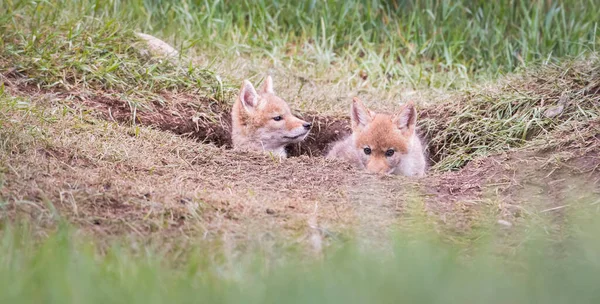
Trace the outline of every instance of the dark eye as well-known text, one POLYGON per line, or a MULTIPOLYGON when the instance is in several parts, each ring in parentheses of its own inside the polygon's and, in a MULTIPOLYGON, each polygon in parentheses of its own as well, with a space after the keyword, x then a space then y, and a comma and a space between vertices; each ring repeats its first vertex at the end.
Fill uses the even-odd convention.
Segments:
POLYGON ((272 120, 279 121, 280 121, 284 118, 281 116, 276 116, 272 118, 274 119, 272 120))
POLYGON ((365 147, 367 148, 363 148, 365 149, 363 150, 366 155, 370 155, 371 153, 371 149, 369 147, 365 147))
POLYGON ((385 152, 385 156, 388 157, 390 157, 394 155, 395 151, 393 149, 389 149, 385 152))

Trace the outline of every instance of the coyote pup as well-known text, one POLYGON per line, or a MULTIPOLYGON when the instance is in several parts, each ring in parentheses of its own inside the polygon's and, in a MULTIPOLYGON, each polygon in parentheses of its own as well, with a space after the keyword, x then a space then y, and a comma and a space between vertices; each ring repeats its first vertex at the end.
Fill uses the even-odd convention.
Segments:
POLYGON ((412 102, 403 105, 399 112, 393 115, 373 112, 366 108, 360 100, 355 96, 351 109, 352 134, 346 138, 334 144, 326 158, 338 158, 347 160, 356 166, 373 173, 398 174, 409 176, 424 176, 426 165, 423 146, 415 131, 417 113, 412 102))
POLYGON ((231 136, 234 149, 240 149, 272 152, 283 157, 288 157, 284 147, 289 144, 301 142, 309 133, 312 124, 292 115, 289 107, 286 102, 274 93, 272 77, 268 76, 259 92, 256 91, 254 87, 248 80, 244 80, 239 95, 232 108, 232 129, 231 136))

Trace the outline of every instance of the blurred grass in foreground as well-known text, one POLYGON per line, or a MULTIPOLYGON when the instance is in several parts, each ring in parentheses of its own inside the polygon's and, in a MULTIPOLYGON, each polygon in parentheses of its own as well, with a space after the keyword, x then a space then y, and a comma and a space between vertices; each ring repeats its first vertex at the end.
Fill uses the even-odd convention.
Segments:
POLYGON ((490 239, 480 241, 470 250, 449 245, 423 231, 418 236, 405 233, 394 238, 391 252, 360 248, 351 242, 327 249, 323 258, 296 258, 293 254, 276 263, 258 253, 248 253, 233 261, 211 258, 209 247, 187 248, 185 254, 165 253, 158 248, 115 245, 98 247, 77 237, 64 227, 46 238, 32 238, 30 229, 12 225, 3 227, 0 237, 0 302, 6 303, 244 303, 526 303, 597 303, 600 298, 597 282, 600 278, 600 237, 597 232, 600 227, 593 220, 598 210, 587 213, 585 221, 578 220, 566 221, 561 233, 568 236, 554 241, 541 229, 535 233, 529 230, 512 254, 501 254, 497 243, 490 239))

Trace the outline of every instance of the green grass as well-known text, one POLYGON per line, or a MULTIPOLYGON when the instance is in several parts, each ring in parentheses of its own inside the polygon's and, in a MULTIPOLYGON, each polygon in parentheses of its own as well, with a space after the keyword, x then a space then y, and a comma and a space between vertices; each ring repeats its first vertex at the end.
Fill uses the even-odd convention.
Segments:
POLYGON ((444 82, 453 82, 452 77, 469 78, 478 75, 496 75, 530 63, 546 60, 550 57, 574 56, 586 51, 595 51, 599 44, 597 30, 600 18, 600 8, 597 1, 442 1, 438 0, 416 1, 297 1, 184 1, 178 4, 155 1, 139 1, 137 5, 120 5, 115 1, 102 8, 117 15, 122 9, 127 18, 147 21, 140 26, 147 31, 159 31, 167 35, 174 34, 182 39, 195 41, 200 47, 213 46, 254 56, 258 53, 277 60, 294 60, 323 66, 325 71, 330 71, 330 67, 354 61, 356 70, 365 70, 376 79, 391 85, 402 82, 414 85, 436 83, 438 78, 444 78, 444 82))
POLYGON ((223 84, 210 70, 191 65, 153 58, 143 51, 143 46, 134 35, 132 28, 125 23, 109 17, 97 18, 92 15, 75 13, 61 8, 65 3, 9 1, 0 3, 1 10, 8 13, 0 15, 0 69, 3 73, 3 80, 29 84, 39 88, 73 91, 98 90, 113 94, 133 104, 150 100, 165 102, 156 93, 164 91, 197 92, 217 98, 223 98, 223 84))
POLYGON ((278 261, 257 252, 220 259, 212 255, 214 248, 197 247, 164 251, 162 246, 146 245, 142 248, 120 243, 100 247, 62 227, 47 237, 33 237, 30 226, 4 226, 0 233, 0 300, 4 303, 222 303, 543 303, 596 303, 600 298, 597 282, 600 278, 600 239, 597 233, 598 225, 589 225, 598 210, 588 214, 587 224, 581 221, 569 221, 564 230, 569 237, 557 244, 548 241, 546 233, 531 233, 515 246, 515 253, 501 258, 492 242, 480 240, 468 256, 460 249, 426 236, 434 231, 425 232, 418 238, 411 238, 404 234, 393 239, 393 248, 390 252, 371 249, 362 249, 351 243, 326 251, 323 259, 299 259, 292 255, 278 261))
MULTIPOLYGON (((227 60, 240 56, 268 60, 296 71, 315 69, 314 78, 358 79, 362 73, 376 87, 389 91, 398 86, 460 87, 474 79, 487 79, 541 62, 551 63, 586 53, 597 53, 600 7, 596 1, 363 1, 130 1, 40 1, 0 0, 0 82, 21 82, 46 89, 102 91, 134 104, 162 99, 158 95, 162 90, 206 94, 224 101, 223 92, 229 90, 227 77, 223 83, 208 66, 195 66, 186 60, 176 63, 149 58, 136 48, 135 29, 156 35, 174 43, 183 53, 202 54, 227 60)), ((600 240, 597 225, 584 225, 581 218, 545 225, 531 222, 523 230, 502 232, 475 227, 469 235, 456 236, 445 230, 415 231, 410 226, 392 241, 392 252, 363 248, 357 243, 334 240, 321 259, 288 252, 280 258, 258 252, 236 252, 230 256, 207 244, 193 248, 148 244, 141 240, 116 241, 109 246, 82 236, 65 226, 40 238, 47 231, 39 227, 22 227, 1 215, 9 205, 0 199, 0 303, 159 303, 172 302, 245 303, 296 302, 395 303, 399 302, 456 303, 475 302, 496 303, 597 303, 600 299, 600 240), (480 238, 498 234, 502 240, 480 238), (460 239, 449 244, 446 238, 460 239)), ((484 85, 465 88, 460 99, 432 109, 423 116, 423 127, 428 133, 441 170, 458 169, 471 159, 526 145, 528 141, 557 130, 588 141, 597 134, 589 122, 599 121, 598 94, 590 92, 600 87, 597 57, 591 60, 547 66, 487 91, 484 85), (556 106, 564 92, 569 101, 560 117, 545 117, 544 111, 556 106)), ((17 144, 44 138, 41 130, 4 114, 0 116, 0 148, 9 154, 28 147, 17 144), (14 132, 8 127, 20 124, 30 133, 14 132)), ((24 114, 46 119, 43 114, 32 111, 26 99, 10 97, 3 101, 24 114)), ((597 215, 598 202, 591 202, 587 220, 597 215)), ((5 164, 0 164, 0 191, 5 181, 5 164)), ((403 219, 417 226, 433 219, 403 219)), ((235 70, 224 76, 238 78, 235 70)))
POLYGON ((434 167, 443 170, 453 170, 462 168, 465 164, 474 159, 529 145, 547 148, 551 146, 555 147, 576 142, 590 147, 597 144, 598 122, 600 118, 599 96, 600 90, 600 59, 596 56, 591 56, 572 61, 566 60, 558 65, 550 64, 525 71, 494 84, 479 85, 463 90, 448 101, 424 110, 422 114, 421 125, 427 136, 432 158, 439 161, 434 167))
MULTIPOLYGON (((193 49, 200 54, 212 49, 216 56, 234 57, 240 54, 271 59, 276 64, 304 67, 320 67, 321 74, 335 74, 344 77, 358 78, 359 74, 367 75, 374 86, 382 88, 391 88, 398 85, 419 86, 451 86, 475 78, 486 78, 511 71, 518 67, 562 57, 597 51, 600 42, 598 28, 600 17, 600 5, 592 0, 544 1, 381 1, 363 0, 341 1, 142 1, 32 1, 9 0, 0 3, 0 10, 5 11, 0 28, 9 35, 2 40, 5 53, 17 39, 18 49, 35 50, 41 55, 33 57, 45 62, 43 43, 48 39, 56 39, 60 46, 65 34, 68 44, 81 35, 87 36, 82 49, 71 45, 60 59, 64 60, 79 52, 102 57, 102 67, 84 59, 76 68, 93 70, 98 79, 119 86, 111 70, 123 64, 102 51, 128 52, 127 46, 116 50, 105 43, 121 34, 136 29, 170 39, 181 50, 193 49)), ((134 79, 143 77, 144 72, 135 72, 134 79)), ((63 66, 49 68, 49 73, 63 66)), ((38 68, 47 68, 41 62, 38 68)), ((30 52, 19 56, 29 57, 30 52)))
POLYGON ((0 2, 0 8, 7 13, 0 16, 0 68, 8 79, 15 78, 39 87, 72 90, 102 90, 128 103, 133 113, 149 101, 167 102, 158 93, 166 90, 199 93, 221 100, 227 100, 223 92, 235 92, 226 76, 237 77, 236 71, 228 71, 223 82, 208 68, 187 61, 173 62, 154 59, 141 53, 133 32, 138 29, 169 38, 185 53, 187 49, 200 53, 212 49, 212 57, 222 56, 231 60, 239 53, 255 58, 270 58, 276 62, 292 62, 294 69, 301 72, 309 66, 324 66, 324 73, 333 74, 342 82, 364 71, 374 86, 389 90, 398 85, 418 85, 452 86, 455 79, 487 78, 541 61, 552 62, 534 76, 522 79, 523 83, 544 82, 530 90, 515 82, 496 93, 469 84, 461 97, 462 102, 443 102, 440 109, 424 110, 435 113, 421 122, 433 148, 433 159, 442 161, 436 167, 444 170, 459 168, 472 159, 524 145, 529 140, 573 119, 595 119, 599 114, 592 95, 584 93, 599 82, 595 71, 599 60, 592 58, 589 64, 576 70, 565 64, 554 63, 586 52, 595 53, 599 42, 597 31, 600 9, 595 1, 528 2, 508 1, 491 2, 481 1, 354 1, 346 2, 324 1, 248 1, 180 2, 140 1, 73 2, 56 0, 39 2, 21 1, 0 2), (556 104, 561 93, 566 92, 580 108, 569 107, 562 118, 548 119, 542 113, 556 104))

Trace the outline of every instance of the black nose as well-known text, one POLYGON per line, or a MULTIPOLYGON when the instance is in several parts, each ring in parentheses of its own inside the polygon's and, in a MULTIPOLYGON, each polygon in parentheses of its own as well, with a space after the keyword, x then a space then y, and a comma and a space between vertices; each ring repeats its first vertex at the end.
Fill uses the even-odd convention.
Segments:
POLYGON ((310 129, 312 124, 310 123, 305 123, 304 122, 303 127, 308 130, 310 129))

